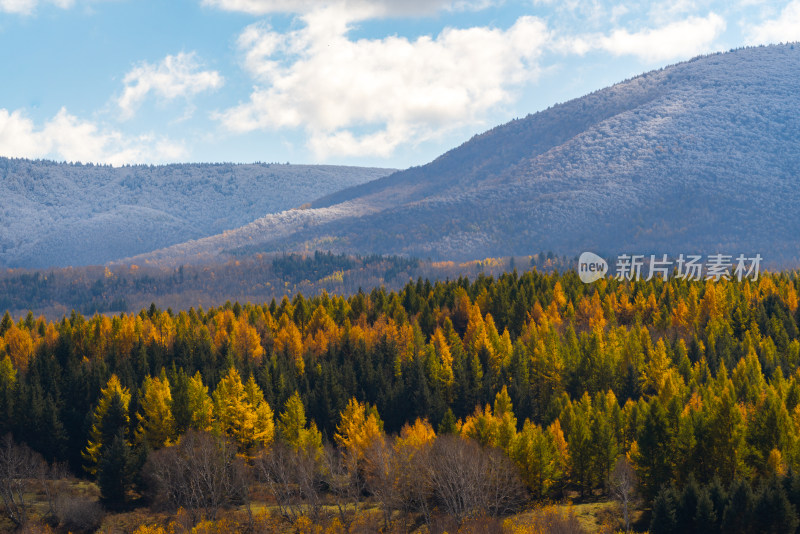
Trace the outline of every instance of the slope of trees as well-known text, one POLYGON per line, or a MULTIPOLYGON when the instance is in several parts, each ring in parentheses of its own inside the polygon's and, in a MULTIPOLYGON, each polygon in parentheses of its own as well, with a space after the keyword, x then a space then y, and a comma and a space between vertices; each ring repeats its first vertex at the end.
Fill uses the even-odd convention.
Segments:
POLYGON ((30 316, 16 321, 7 313, 0 322, 0 434, 10 433, 49 461, 66 461, 73 472, 97 479, 108 505, 124 502, 135 494, 163 495, 159 501, 200 511, 208 518, 220 507, 247 501, 247 489, 237 482, 246 475, 267 486, 287 517, 298 517, 326 502, 338 502, 344 519, 366 494, 382 508, 387 525, 400 515, 427 522, 441 512, 459 521, 479 515, 502 516, 527 502, 608 491, 630 504, 633 486, 653 509, 653 529, 680 530, 678 507, 685 500, 702 501, 702 514, 692 507, 691 521, 724 526, 730 499, 745 499, 756 523, 769 510, 779 510, 787 532, 797 527, 796 473, 800 471, 800 345, 797 273, 766 274, 757 281, 688 282, 679 280, 622 283, 610 279, 584 286, 573 271, 562 275, 533 272, 432 283, 420 279, 398 291, 375 290, 347 297, 324 294, 308 299, 301 295, 264 305, 238 304, 172 313, 153 306, 134 315, 84 317, 76 312, 54 323, 30 316), (204 459, 221 480, 207 500, 197 500, 188 464, 204 459))
MULTIPOLYGON (((757 250, 766 257, 796 266, 800 227, 796 218, 778 218, 778 214, 796 212, 800 198, 789 185, 798 174, 800 158, 796 133, 800 128, 797 116, 800 50, 796 44, 753 47, 713 54, 652 71, 488 130, 427 164, 332 194, 312 203, 312 211, 341 208, 340 216, 309 225, 293 225, 289 233, 265 232, 250 235, 261 251, 301 250, 306 244, 332 238, 336 250, 354 253, 404 254, 421 257, 457 259, 525 253, 540 246, 571 255, 594 249, 613 256, 630 251, 709 254, 726 249, 728 254, 757 250), (347 214, 347 208, 365 203, 377 209, 371 213, 347 214)), ((216 254, 238 246, 230 241, 201 249, 206 254, 216 254)))
POLYGON ((392 169, 258 163, 252 164, 192 164, 111 166, 0 157, 0 217, 5 222, 0 231, 0 266, 30 268, 56 266, 100 264, 239 227, 267 214, 297 208, 319 196, 388 175, 392 169))
POLYGON ((135 264, 70 268, 32 271, 15 269, 0 272, 0 313, 9 309, 13 315, 25 315, 28 311, 52 319, 58 319, 73 310, 89 315, 97 313, 115 313, 141 309, 155 302, 160 308, 187 309, 191 306, 206 307, 222 305, 228 300, 263 302, 289 294, 290 298, 299 293, 309 297, 325 291, 342 295, 355 294, 359 289, 385 285, 389 289, 401 289, 409 280, 420 277, 432 279, 453 279, 463 275, 474 276, 479 273, 496 274, 513 269, 515 263, 521 266, 534 265, 545 271, 573 267, 576 260, 542 253, 532 256, 461 262, 438 262, 393 256, 351 256, 316 251, 312 254, 257 254, 222 263, 177 266, 172 268, 135 264))

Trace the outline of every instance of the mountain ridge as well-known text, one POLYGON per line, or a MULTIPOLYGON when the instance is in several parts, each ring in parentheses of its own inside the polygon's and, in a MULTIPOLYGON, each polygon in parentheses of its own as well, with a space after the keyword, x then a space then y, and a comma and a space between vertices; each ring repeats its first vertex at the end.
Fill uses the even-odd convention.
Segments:
MULTIPOLYGON (((305 250, 320 247, 338 252, 395 254, 457 260, 531 254, 545 249, 572 256, 589 249, 607 255, 623 253, 658 254, 762 253, 774 260, 799 260, 800 198, 796 185, 800 169, 800 48, 790 44, 748 48, 709 55, 655 70, 486 131, 427 164, 330 194, 312 202, 301 225, 282 226, 276 214, 261 220, 265 233, 252 226, 232 231, 233 241, 212 238, 195 243, 207 256, 305 250)), ((167 259, 173 255, 169 249, 158 252, 158 258, 167 259)))
MULTIPOLYGON (((800 263, 800 193, 796 187, 800 167, 800 47, 790 44, 747 48, 707 55, 651 71, 483 132, 427 164, 400 171, 370 169, 374 176, 325 190, 315 189, 314 200, 304 196, 302 210, 297 202, 275 210, 263 210, 238 226, 230 225, 223 232, 195 235, 164 247, 114 257, 111 262, 173 264, 222 261, 247 254, 320 250, 356 254, 388 254, 450 260, 465 260, 514 255, 524 256, 547 250, 572 257, 587 249, 603 254, 761 254, 773 261, 800 263)), ((163 225, 178 224, 164 218, 163 225)))
POLYGON ((71 164, 0 157, 0 267, 39 267, 99 264, 237 228, 267 214, 301 206, 319 195, 382 176, 393 170, 384 169, 321 165, 251 164, 190 164, 121 166, 71 164))

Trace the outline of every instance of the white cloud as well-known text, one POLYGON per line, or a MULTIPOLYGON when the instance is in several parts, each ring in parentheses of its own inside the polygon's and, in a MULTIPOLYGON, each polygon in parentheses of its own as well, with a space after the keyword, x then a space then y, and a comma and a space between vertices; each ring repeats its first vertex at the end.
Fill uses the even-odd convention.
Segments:
POLYGON ((195 53, 182 53, 175 55, 169 55, 156 66, 143 61, 124 76, 125 88, 123 94, 118 98, 117 103, 121 110, 123 119, 130 118, 141 103, 151 91, 164 100, 171 100, 181 97, 187 98, 204 91, 218 89, 223 85, 224 79, 217 71, 199 70, 201 66, 197 61, 195 53))
POLYGON ((612 6, 610 20, 612 23, 616 23, 619 19, 623 17, 630 12, 629 7, 623 4, 612 6))
POLYGON ((764 44, 784 42, 792 42, 800 40, 800 0, 794 0, 785 6, 781 13, 776 19, 772 19, 746 29, 747 40, 749 44, 764 44))
POLYGON ((648 17, 651 23, 658 26, 664 25, 677 20, 682 17, 694 14, 695 15, 703 8, 708 8, 708 2, 692 0, 673 0, 668 2, 653 2, 648 4, 644 4, 641 8, 646 8, 648 12, 648 17))
MULTIPOLYGON (((0 12, 4 12, 18 14, 27 15, 32 14, 36 7, 40 4, 40 0, 0 0, 0 12)), ((74 0, 46 0, 42 3, 50 3, 64 9, 71 7, 74 4, 74 0)))
POLYGON ((40 128, 37 129, 33 121, 25 116, 21 110, 10 112, 6 109, 0 108, 0 155, 8 157, 47 158, 118 165, 126 163, 178 161, 186 156, 186 151, 181 145, 164 139, 158 139, 152 136, 142 136, 134 138, 126 138, 118 132, 101 130, 96 124, 81 120, 70 114, 63 108, 40 128))
POLYGON ((593 50, 603 50, 617 56, 631 55, 650 63, 657 63, 670 60, 687 59, 711 50, 715 39, 721 35, 726 26, 725 20, 715 13, 711 13, 706 17, 691 17, 656 28, 646 29, 632 33, 624 29, 617 29, 607 35, 597 34, 589 34, 560 39, 552 43, 551 47, 556 51, 581 55, 593 50))
POLYGON ((274 13, 284 13, 305 14, 330 8, 341 9, 347 13, 348 20, 352 21, 383 17, 424 15, 436 13, 441 10, 451 10, 458 11, 483 9, 494 4, 494 0, 203 0, 203 4, 225 10, 247 13, 253 15, 264 15, 274 13))
POLYGON ((264 25, 251 25, 241 34, 239 43, 245 54, 245 67, 260 83, 247 102, 216 115, 229 130, 242 133, 259 129, 304 128, 310 137, 309 146, 320 159, 330 155, 389 155, 400 143, 417 143, 465 125, 481 123, 493 109, 513 101, 512 90, 535 78, 539 69, 537 61, 548 35, 545 24, 537 18, 524 16, 507 30, 478 27, 466 29, 445 29, 437 37, 423 36, 414 40, 393 36, 377 39, 350 40, 347 36, 347 13, 336 7, 304 15, 305 27, 285 34, 276 33, 264 25))
POLYGON ((657 29, 646 29, 639 32, 631 33, 626 30, 616 30, 606 37, 600 38, 599 47, 615 55, 634 55, 646 61, 654 62, 691 57, 707 51, 713 42, 724 30, 726 26, 725 20, 720 16, 711 12, 706 18, 690 17, 681 21, 674 22, 657 29))

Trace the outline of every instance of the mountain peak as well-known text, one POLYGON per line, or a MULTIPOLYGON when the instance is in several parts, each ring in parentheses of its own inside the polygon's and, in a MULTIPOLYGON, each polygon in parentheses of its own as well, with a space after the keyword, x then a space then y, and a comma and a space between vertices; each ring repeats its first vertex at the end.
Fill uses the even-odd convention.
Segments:
POLYGON ((800 208, 796 182, 800 168, 800 48, 789 44, 741 49, 701 57, 650 72, 494 128, 467 141, 428 164, 403 171, 321 198, 311 206, 329 208, 345 202, 375 205, 377 213, 330 222, 294 233, 291 237, 265 242, 261 249, 281 250, 326 237, 336 249, 353 252, 397 253, 440 258, 461 259, 552 250, 573 255, 587 248, 608 253, 631 251, 642 253, 747 252, 759 251, 776 259, 797 258, 798 218, 789 216, 800 208))

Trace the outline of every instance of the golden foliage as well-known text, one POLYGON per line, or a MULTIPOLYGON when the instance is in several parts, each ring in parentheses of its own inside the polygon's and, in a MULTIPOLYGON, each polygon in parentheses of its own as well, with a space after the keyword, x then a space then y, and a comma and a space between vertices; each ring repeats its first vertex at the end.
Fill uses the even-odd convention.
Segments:
POLYGON ((213 403, 208 393, 208 387, 204 385, 199 370, 194 376, 188 379, 188 407, 191 415, 190 426, 201 431, 211 431, 213 422, 213 403))
POLYGON ((302 375, 304 371, 305 365, 303 358, 303 344, 301 334, 295 323, 289 319, 288 314, 283 314, 279 322, 279 329, 275 339, 275 351, 279 353, 285 353, 289 355, 296 367, 298 374, 302 375))
POLYGON ((15 368, 22 372, 26 372, 30 361, 34 353, 34 343, 30 333, 27 329, 23 329, 14 324, 11 327, 5 334, 4 339, 6 352, 10 358, 15 368))
POLYGON ((169 381, 165 376, 152 378, 147 376, 144 381, 140 403, 140 411, 137 415, 138 425, 136 432, 136 438, 139 443, 147 443, 150 449, 155 450, 170 445, 175 437, 175 420, 172 413, 172 398, 169 381))
POLYGON ((106 445, 102 441, 104 433, 102 426, 102 422, 104 417, 108 412, 113 399, 117 396, 122 401, 123 415, 122 413, 126 427, 129 422, 128 410, 131 397, 129 390, 121 385, 120 381, 116 374, 112 374, 106 385, 101 391, 100 399, 93 413, 93 421, 89 441, 85 450, 82 455, 87 464, 86 469, 91 475, 96 473, 97 465, 100 460, 102 452, 102 447, 106 445))
POLYGON ((338 445, 355 454, 360 459, 373 440, 383 435, 383 424, 374 408, 369 408, 364 404, 358 402, 355 398, 351 398, 346 407, 341 413, 341 419, 334 437, 338 445))
POLYGON ((251 375, 246 384, 242 383, 240 375, 235 368, 231 368, 226 376, 222 379, 214 392, 214 403, 215 423, 219 432, 234 439, 242 451, 250 451, 258 445, 267 445, 272 442, 274 435, 273 412, 265 400, 262 392, 251 375))

